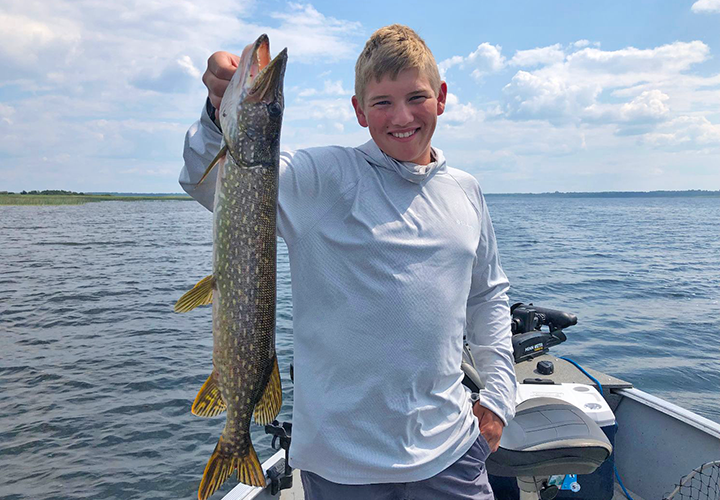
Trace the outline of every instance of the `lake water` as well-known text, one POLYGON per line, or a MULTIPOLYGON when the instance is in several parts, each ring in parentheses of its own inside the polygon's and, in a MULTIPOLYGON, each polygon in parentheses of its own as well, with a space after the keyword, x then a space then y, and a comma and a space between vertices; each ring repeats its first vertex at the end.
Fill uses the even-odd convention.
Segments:
MULTIPOLYGON (((0 471, 0 499, 195 499, 199 479, 226 419, 202 419, 189 414, 192 401, 211 369, 211 315, 209 307, 183 315, 171 312, 175 300, 211 270, 211 215, 195 202, 107 202, 76 206, 0 207, 0 471)), ((579 324, 567 330, 569 340, 552 351, 629 381, 639 388, 720 422, 720 198, 581 198, 513 196, 489 196, 488 201, 494 221, 504 267, 512 282, 511 300, 561 309, 578 314, 579 324)), ((286 249, 280 244, 277 336, 284 395, 281 419, 290 419, 293 390, 287 373, 292 354, 292 314, 286 249)), ((258 427, 253 438, 262 460, 270 455, 269 440, 258 427)), ((236 483, 232 478, 214 498, 219 498, 236 483)))

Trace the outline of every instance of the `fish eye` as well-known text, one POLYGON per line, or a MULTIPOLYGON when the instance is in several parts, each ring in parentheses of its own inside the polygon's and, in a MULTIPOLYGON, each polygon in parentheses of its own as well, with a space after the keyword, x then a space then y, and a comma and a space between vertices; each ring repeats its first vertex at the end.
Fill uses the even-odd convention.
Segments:
POLYGON ((268 112, 271 117, 277 117, 281 115, 283 110, 282 106, 277 102, 274 102, 268 105, 268 112))

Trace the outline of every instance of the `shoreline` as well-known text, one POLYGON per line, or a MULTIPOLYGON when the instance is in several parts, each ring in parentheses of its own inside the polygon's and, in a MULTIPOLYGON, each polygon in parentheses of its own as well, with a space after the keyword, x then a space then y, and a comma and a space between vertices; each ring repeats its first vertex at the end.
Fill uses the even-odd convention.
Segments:
POLYGON ((187 195, 172 194, 170 195, 116 195, 102 194, 98 195, 94 194, 48 195, 38 194, 0 194, 0 206, 35 206, 46 205, 50 206, 55 205, 79 205, 89 203, 108 201, 123 201, 127 202, 136 201, 190 201, 194 199, 187 195))

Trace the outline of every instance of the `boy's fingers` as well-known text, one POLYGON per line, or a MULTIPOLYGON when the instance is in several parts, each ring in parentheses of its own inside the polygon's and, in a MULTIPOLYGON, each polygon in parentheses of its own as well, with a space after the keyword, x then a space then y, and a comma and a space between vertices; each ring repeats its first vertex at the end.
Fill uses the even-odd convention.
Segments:
POLYGON ((239 60, 239 56, 229 53, 230 52, 219 51, 210 56, 208 63, 208 70, 219 79, 229 81, 233 75, 238 66, 239 60))
POLYGON ((239 61, 239 57, 227 52, 222 51, 213 53, 208 60, 208 65, 206 70, 202 77, 202 80, 208 90, 208 95, 213 106, 219 109, 221 101, 229 82, 238 66, 239 61))
POLYGON ((211 74, 207 74, 203 76, 203 81, 208 89, 208 93, 211 103, 218 109, 223 96, 230 82, 226 80, 221 80, 211 74))

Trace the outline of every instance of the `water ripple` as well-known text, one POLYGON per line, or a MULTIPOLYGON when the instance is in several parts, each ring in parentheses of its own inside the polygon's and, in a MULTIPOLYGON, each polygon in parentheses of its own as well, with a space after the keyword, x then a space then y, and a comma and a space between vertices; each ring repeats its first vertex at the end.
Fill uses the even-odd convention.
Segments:
MULTIPOLYGON (((0 353, 0 464, 4 479, 0 500, 34 498, 73 499, 169 499, 194 497, 203 470, 226 419, 191 416, 189 407, 212 368, 211 310, 205 307, 182 316, 172 312, 173 301, 210 272, 212 257, 211 215, 196 203, 170 202, 109 203, 59 207, 0 207, 0 353)), ((720 323, 720 242, 715 233, 720 224, 720 208, 716 199, 558 199, 488 196, 504 266, 512 282, 511 299, 576 312, 580 324, 566 331, 570 339, 555 352, 628 380, 645 391, 674 401, 713 420, 720 421, 720 404, 714 394, 720 383, 720 362, 716 346, 720 323)), ((279 245, 277 346, 284 396, 281 419, 290 419, 294 390, 287 371, 292 358, 292 316, 289 266, 286 246, 279 245)), ((270 438, 257 425, 250 429, 261 459, 271 455, 270 438)), ((229 480, 217 497, 233 486, 229 480)))

